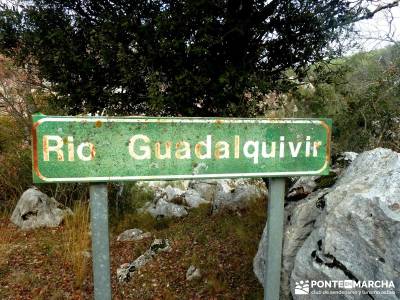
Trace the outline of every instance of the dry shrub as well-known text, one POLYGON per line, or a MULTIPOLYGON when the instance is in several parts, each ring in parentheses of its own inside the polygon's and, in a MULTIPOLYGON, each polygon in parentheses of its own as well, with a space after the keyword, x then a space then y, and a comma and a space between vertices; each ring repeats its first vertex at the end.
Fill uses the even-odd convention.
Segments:
POLYGON ((77 182, 78 183, 64 183, 50 184, 46 185, 46 189, 49 195, 55 198, 59 202, 63 204, 68 207, 74 207, 74 203, 79 202, 84 202, 88 199, 89 195, 89 184, 85 183, 81 183, 77 182))
POLYGON ((141 213, 135 212, 131 213, 125 213, 121 215, 119 221, 115 220, 110 224, 112 235, 118 235, 124 231, 128 229, 137 228, 147 231, 151 231, 158 228, 156 227, 162 222, 166 222, 163 220, 157 220, 152 216, 148 213, 141 213))
POLYGON ((11 209, 15 202, 26 188, 32 183, 31 174, 31 154, 30 147, 23 138, 23 133, 14 120, 9 117, 0 117, 0 205, 3 209, 6 208, 11 209))
POLYGON ((63 242, 65 259, 72 267, 75 274, 75 284, 78 288, 82 287, 87 274, 89 266, 88 267, 89 260, 86 254, 90 246, 90 236, 89 231, 90 225, 89 206, 87 202, 81 201, 76 201, 73 207, 73 214, 66 219, 64 229, 64 244, 63 242))
POLYGON ((0 230, 0 273, 1 275, 1 270, 3 266, 8 264, 7 263, 8 257, 11 252, 13 249, 12 245, 13 243, 13 232, 11 228, 9 227, 5 227, 5 225, 0 223, 0 226, 4 227, 0 230))

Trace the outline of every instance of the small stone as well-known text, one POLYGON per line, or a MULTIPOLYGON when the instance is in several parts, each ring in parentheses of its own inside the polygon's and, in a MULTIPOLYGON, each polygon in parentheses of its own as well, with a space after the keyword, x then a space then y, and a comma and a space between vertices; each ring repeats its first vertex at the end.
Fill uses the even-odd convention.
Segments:
POLYGON ((117 241, 135 241, 140 240, 151 237, 151 233, 149 232, 143 232, 142 230, 135 228, 133 229, 129 229, 123 232, 117 237, 117 241))
POLYGON ((117 270, 117 278, 119 282, 127 282, 130 278, 129 264, 126 263, 122 265, 117 270))
POLYGON ((132 262, 130 263, 126 263, 120 266, 117 270, 117 278, 119 282, 127 282, 132 276, 135 273, 141 277, 145 276, 139 272, 140 268, 152 260, 156 255, 156 254, 160 252, 171 251, 171 248, 168 239, 155 239, 149 248, 141 255, 132 262))
POLYGON ((186 280, 189 281, 200 278, 201 276, 201 274, 200 269, 195 267, 196 266, 191 265, 188 269, 186 273, 186 280))
POLYGON ((152 244, 151 243, 150 249, 156 253, 159 252, 169 252, 172 250, 170 246, 169 240, 167 239, 155 239, 152 244))

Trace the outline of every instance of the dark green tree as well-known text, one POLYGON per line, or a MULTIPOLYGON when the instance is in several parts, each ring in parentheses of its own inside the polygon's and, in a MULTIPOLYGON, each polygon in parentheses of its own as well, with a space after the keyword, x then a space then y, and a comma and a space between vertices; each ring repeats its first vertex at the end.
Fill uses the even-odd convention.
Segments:
POLYGON ((299 73, 306 67, 316 61, 337 55, 340 51, 340 38, 356 20, 372 17, 375 12, 393 6, 397 1, 382 6, 373 11, 365 8, 369 1, 307 0, 274 0, 270 1, 210 0, 151 1, 145 0, 131 1, 35 0, 19 2, 19 7, 3 5, 0 14, 0 52, 15 59, 21 66, 33 66, 40 76, 52 84, 57 96, 55 100, 58 107, 64 108, 65 113, 93 112, 104 109, 109 113, 127 114, 140 113, 159 115, 183 115, 210 116, 215 115, 238 116, 248 115, 252 104, 245 92, 264 93, 284 85, 281 78, 282 71, 290 67, 299 73))

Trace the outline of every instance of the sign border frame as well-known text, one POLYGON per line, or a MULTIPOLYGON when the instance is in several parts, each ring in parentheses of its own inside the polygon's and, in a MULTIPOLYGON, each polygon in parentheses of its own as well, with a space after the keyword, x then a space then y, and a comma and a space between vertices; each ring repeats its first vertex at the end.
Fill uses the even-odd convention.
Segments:
POLYGON ((310 118, 298 118, 294 119, 286 118, 213 118, 165 117, 164 118, 136 116, 132 117, 106 117, 96 116, 92 117, 78 116, 74 117, 64 116, 48 116, 39 114, 33 116, 34 122, 32 128, 32 154, 33 176, 36 176, 40 181, 33 179, 37 183, 51 183, 56 182, 60 183, 75 182, 100 182, 123 181, 131 181, 172 180, 210 179, 231 178, 277 177, 298 176, 309 176, 321 174, 328 167, 330 162, 331 144, 331 119, 321 118, 322 119, 310 118), (101 122, 107 123, 111 122, 124 123, 213 123, 217 124, 226 123, 246 123, 271 124, 294 123, 303 124, 310 123, 322 125, 326 130, 327 143, 327 150, 324 164, 320 169, 312 171, 276 172, 238 173, 208 174, 176 175, 123 176, 83 177, 50 178, 42 175, 39 169, 38 158, 38 154, 37 127, 46 122, 94 122, 92 123, 101 122))

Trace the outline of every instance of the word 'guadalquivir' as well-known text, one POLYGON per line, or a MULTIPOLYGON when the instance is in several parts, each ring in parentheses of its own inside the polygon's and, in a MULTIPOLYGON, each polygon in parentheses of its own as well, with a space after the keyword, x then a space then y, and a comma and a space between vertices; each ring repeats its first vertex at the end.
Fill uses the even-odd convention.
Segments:
MULTIPOLYGON (((306 136, 304 140, 290 141, 285 140, 285 136, 280 136, 278 141, 270 141, 248 140, 242 141, 240 135, 234 135, 230 141, 218 140, 220 141, 213 141, 213 135, 207 135, 205 139, 193 145, 189 142, 184 140, 176 141, 154 142, 146 135, 138 134, 132 136, 129 141, 127 149, 130 156, 136 160, 145 160, 155 158, 160 160, 169 159, 190 159, 194 158, 203 159, 239 159, 242 155, 247 158, 252 160, 254 164, 258 164, 261 159, 279 158, 281 159, 290 156, 296 159, 301 153, 303 157, 317 157, 319 148, 322 144, 320 140, 312 141, 310 136, 306 136)), ((50 152, 56 152, 58 161, 74 161, 76 156, 83 161, 89 161, 95 159, 96 151, 95 145, 89 142, 80 143, 75 150, 74 140, 72 136, 68 136, 66 139, 55 135, 43 135, 43 157, 44 161, 50 161, 50 152), (63 152, 66 151, 66 160, 63 152)))

